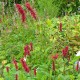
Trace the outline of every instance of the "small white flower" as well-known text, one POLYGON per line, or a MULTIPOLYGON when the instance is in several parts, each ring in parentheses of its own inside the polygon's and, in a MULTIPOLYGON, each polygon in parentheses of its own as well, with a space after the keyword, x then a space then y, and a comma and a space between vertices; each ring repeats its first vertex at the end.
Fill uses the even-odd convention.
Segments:
POLYGON ((77 53, 76 56, 80 56, 80 51, 75 52, 77 53))
POLYGON ((24 61, 26 61, 26 57, 24 57, 24 61))

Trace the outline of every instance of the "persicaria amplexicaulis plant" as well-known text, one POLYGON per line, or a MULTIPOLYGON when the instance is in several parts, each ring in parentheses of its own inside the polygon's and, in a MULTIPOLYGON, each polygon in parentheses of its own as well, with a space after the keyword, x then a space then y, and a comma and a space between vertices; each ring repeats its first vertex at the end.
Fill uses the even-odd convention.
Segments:
POLYGON ((55 60, 59 58, 57 57, 60 55, 56 54, 54 55, 52 55, 52 60, 53 60, 52 65, 52 69, 54 72, 56 68, 55 65, 55 60))
POLYGON ((7 65, 6 70, 8 73, 10 68, 8 66, 7 65))
POLYGON ((14 59, 13 58, 13 63, 16 69, 17 71, 18 69, 18 65, 16 60, 14 59))
POLYGON ((56 60, 57 59, 59 55, 57 54, 53 55, 52 54, 52 59, 56 60))
POLYGON ((35 67, 34 70, 34 75, 36 76, 37 71, 35 67))
POLYGON ((80 70, 79 69, 79 62, 78 60, 76 67, 76 71, 80 70))
POLYGON ((31 41, 30 46, 30 51, 33 51, 33 43, 31 41))
POLYGON ((59 28, 60 32, 62 32, 62 23, 60 21, 59 28))
MULTIPOLYGON (((30 55, 30 51, 33 51, 33 43, 31 42, 30 44, 25 46, 24 49, 25 56, 24 56, 25 57, 20 59, 20 63, 21 63, 24 70, 28 73, 30 72, 30 69, 26 62, 26 58, 25 55, 26 56, 30 55)), ((16 69, 17 72, 18 68, 18 64, 15 58, 14 57, 12 61, 14 65, 14 66, 16 69)), ((18 80, 18 74, 15 74, 15 80, 18 80)), ((6 70, 9 74, 9 69, 11 68, 7 67, 6 66, 6 70)), ((34 74, 35 76, 37 71, 36 68, 34 68, 34 74)))
POLYGON ((26 62, 23 57, 22 59, 21 57, 20 61, 24 70, 28 73, 30 72, 30 70, 27 64, 26 63, 26 62))
POLYGON ((33 51, 33 44, 32 41, 29 45, 27 44, 24 48, 24 56, 25 58, 28 54, 30 57, 30 51, 33 51))
POLYGON ((67 57, 68 51, 68 46, 66 46, 62 51, 62 55, 63 57, 67 57))
POLYGON ((29 45, 26 45, 24 48, 24 57, 27 57, 25 56, 30 55, 30 52, 29 45))
POLYGON ((18 74, 15 75, 15 80, 18 80, 18 74))
MULTIPOLYGON (((63 61, 65 57, 68 61, 69 63, 70 55, 68 53, 69 47, 67 45, 62 51, 63 61)), ((65 75, 65 66, 66 64, 64 62, 64 68, 63 72, 65 75)))
POLYGON ((20 4, 16 4, 16 8, 17 8, 19 13, 20 13, 22 18, 22 22, 25 22, 26 18, 25 12, 21 6, 20 4))
POLYGON ((25 5, 28 10, 29 10, 32 17, 36 20, 37 18, 36 13, 32 7, 31 6, 29 2, 28 1, 25 5))

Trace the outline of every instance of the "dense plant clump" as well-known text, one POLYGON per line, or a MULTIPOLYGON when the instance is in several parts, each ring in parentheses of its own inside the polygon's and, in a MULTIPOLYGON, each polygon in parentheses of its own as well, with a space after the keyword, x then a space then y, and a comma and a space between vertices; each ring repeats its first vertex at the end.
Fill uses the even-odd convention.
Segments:
MULTIPOLYGON (((64 0, 66 1, 62 0, 48 0, 50 1, 43 0, 45 1, 41 0, 37 1, 39 0, 4 0, 5 4, 5 13, 6 13, 8 9, 8 13, 9 11, 11 13, 14 9, 13 10, 14 3, 19 4, 27 2, 25 1, 30 1, 33 5, 34 6, 35 6, 40 16, 42 16, 46 17, 46 16, 50 17, 57 16, 58 17, 59 16, 63 16, 67 14, 68 15, 79 14, 80 12, 80 0, 64 0), (10 7, 12 8, 9 8, 10 7)), ((31 14, 33 14, 32 12, 31 14)))
POLYGON ((20 4, 16 4, 16 8, 17 8, 22 17, 22 22, 25 22, 26 18, 25 12, 21 6, 20 4))
POLYGON ((5 15, 0 16, 0 80, 79 80, 80 78, 80 57, 75 55, 76 51, 80 51, 80 15, 69 16, 67 15, 63 17, 56 18, 56 17, 50 19, 49 17, 43 19, 37 15, 37 12, 30 3, 31 2, 27 2, 24 4, 15 4, 15 13, 12 15, 5 15))
MULTIPOLYGON (((44 0, 38 0, 40 1, 36 0, 4 0, 4 6, 5 10, 4 8, 5 14, 9 14, 10 12, 11 15, 15 12, 14 9, 15 11, 14 7, 14 3, 19 4, 21 4, 22 2, 22 4, 26 2, 27 1, 29 1, 33 4, 34 8, 35 6, 37 10, 39 15, 42 16, 47 17, 45 16, 52 18, 50 17, 58 16, 56 17, 61 16, 63 16, 67 14, 68 15, 79 14, 80 12, 80 7, 79 3, 80 5, 80 0, 64 0, 66 1, 62 0, 56 0, 58 1, 54 0, 45 1, 47 0, 42 1, 44 0)), ((0 1, 3 2, 3 0, 0 1)))

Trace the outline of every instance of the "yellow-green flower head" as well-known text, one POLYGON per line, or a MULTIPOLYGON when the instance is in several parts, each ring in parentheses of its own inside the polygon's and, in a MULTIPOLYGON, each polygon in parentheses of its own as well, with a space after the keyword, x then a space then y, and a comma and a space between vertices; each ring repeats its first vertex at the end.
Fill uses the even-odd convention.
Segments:
POLYGON ((51 26, 52 25, 52 21, 49 19, 47 19, 46 22, 48 26, 51 26))

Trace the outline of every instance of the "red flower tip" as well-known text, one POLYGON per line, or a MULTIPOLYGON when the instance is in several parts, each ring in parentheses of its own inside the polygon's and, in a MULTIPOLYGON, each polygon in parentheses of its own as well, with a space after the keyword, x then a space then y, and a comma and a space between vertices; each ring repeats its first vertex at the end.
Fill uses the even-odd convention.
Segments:
POLYGON ((62 32, 62 23, 60 23, 59 28, 60 32, 62 32))
POLYGON ((30 51, 33 51, 33 43, 31 41, 30 46, 30 51))
POLYGON ((28 66, 23 58, 21 58, 20 61, 22 65, 22 66, 27 73, 31 72, 30 71, 30 70, 28 66))
POLYGON ((34 69, 34 74, 35 76, 37 71, 35 67, 34 69))
POLYGON ((52 56, 52 59, 56 60, 57 59, 59 55, 57 54, 56 54, 52 56))
POLYGON ((8 73, 9 71, 9 67, 7 65, 6 70, 8 73))
POLYGON ((19 13, 20 13, 22 18, 22 22, 25 22, 26 18, 25 12, 21 6, 20 4, 16 4, 16 8, 17 8, 19 13))
POLYGON ((79 68, 79 62, 77 62, 76 69, 77 72, 79 68))
POLYGON ((25 12, 21 6, 20 4, 16 4, 16 8, 17 8, 20 14, 24 14, 25 12))
POLYGON ((66 53, 68 53, 68 51, 69 47, 67 45, 65 48, 66 53))
POLYGON ((13 63, 15 66, 16 70, 18 70, 18 65, 15 59, 13 59, 13 63))
POLYGON ((24 14, 22 14, 22 22, 25 22, 26 18, 26 15, 24 14))
POLYGON ((68 48, 70 47, 66 46, 62 51, 63 58, 64 57, 66 57, 68 52, 68 48))
POLYGON ((65 49, 63 49, 62 52, 63 57, 66 57, 67 53, 66 54, 65 49))
POLYGON ((37 18, 36 13, 31 6, 29 2, 28 1, 25 5, 26 7, 30 12, 32 17, 36 20, 37 18))
POLYGON ((15 80, 18 80, 18 74, 15 75, 15 80))
POLYGON ((24 48, 24 57, 27 57, 25 56, 30 55, 30 53, 29 46, 27 44, 24 48))
POLYGON ((28 10, 32 10, 32 8, 29 2, 28 2, 25 4, 28 9, 28 10))

